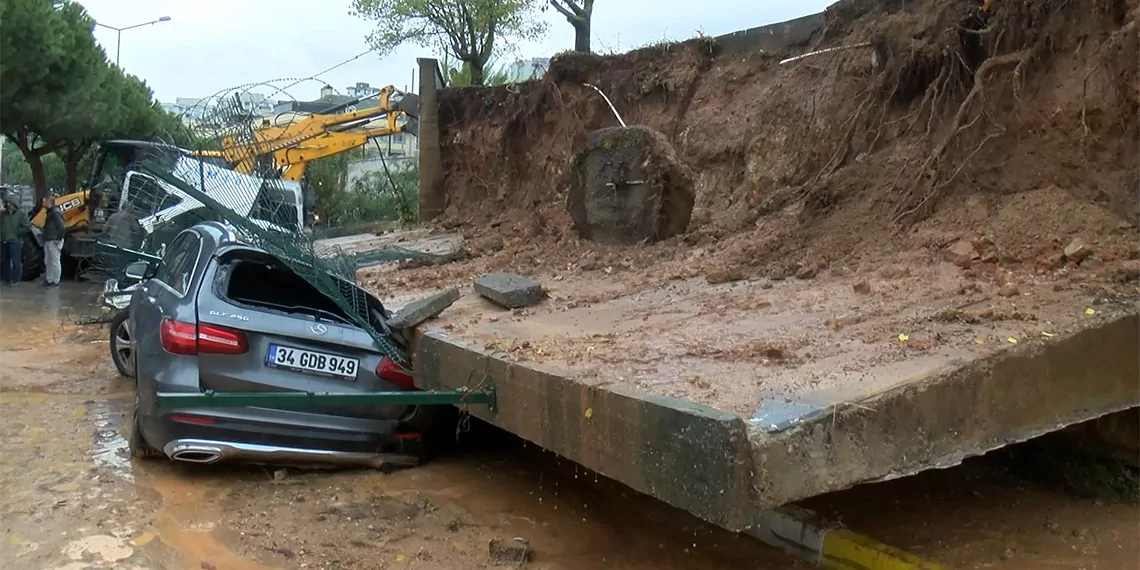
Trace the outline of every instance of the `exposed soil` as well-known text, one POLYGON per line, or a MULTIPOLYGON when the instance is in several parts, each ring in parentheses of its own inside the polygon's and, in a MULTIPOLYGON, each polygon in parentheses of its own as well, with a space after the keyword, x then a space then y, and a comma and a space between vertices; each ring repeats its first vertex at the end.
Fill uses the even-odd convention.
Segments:
POLYGON ((780 54, 723 53, 708 39, 656 46, 616 56, 560 54, 543 79, 505 87, 448 89, 440 95, 444 174, 448 206, 438 225, 463 233, 477 258, 464 264, 418 268, 370 279, 383 290, 418 288, 466 279, 482 271, 511 268, 531 273, 616 272, 632 287, 677 278, 726 273, 748 278, 889 265, 897 253, 947 250, 960 238, 988 245, 994 260, 1013 272, 1049 272, 1066 263, 1062 250, 1078 237, 1097 249, 1096 261, 1110 264, 1139 256, 1140 188, 1136 158, 1140 143, 1137 6, 1134 0, 1099 0, 1089 3, 1013 0, 994 3, 991 13, 980 14, 977 2, 843 0, 828 10, 826 27, 796 52, 872 41, 876 47, 839 51, 779 66, 780 54), (660 243, 636 247, 604 246, 580 240, 566 211, 572 155, 586 146, 590 131, 617 125, 605 102, 583 83, 600 86, 629 124, 644 124, 665 134, 696 177, 696 206, 687 234, 660 243))

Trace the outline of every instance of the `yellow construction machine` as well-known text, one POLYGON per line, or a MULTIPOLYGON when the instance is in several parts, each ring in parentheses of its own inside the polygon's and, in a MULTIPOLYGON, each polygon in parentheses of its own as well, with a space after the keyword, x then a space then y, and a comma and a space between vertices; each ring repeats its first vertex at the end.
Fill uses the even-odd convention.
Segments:
POLYGON ((261 125, 253 130, 253 140, 239 142, 230 137, 222 138, 222 150, 218 152, 237 172, 252 173, 260 161, 271 159, 282 180, 301 181, 307 163, 313 160, 335 155, 364 145, 376 138, 402 133, 418 134, 418 96, 397 91, 393 86, 387 86, 374 95, 364 99, 357 99, 310 114, 286 114, 271 120, 264 120, 261 125), (357 108, 365 99, 378 99, 375 105, 357 108))

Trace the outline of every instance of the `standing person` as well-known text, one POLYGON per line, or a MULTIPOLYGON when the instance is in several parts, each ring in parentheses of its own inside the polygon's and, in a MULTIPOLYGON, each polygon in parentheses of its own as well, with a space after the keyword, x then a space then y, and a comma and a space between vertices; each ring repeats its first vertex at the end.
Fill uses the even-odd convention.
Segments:
POLYGON ((6 285, 16 285, 20 282, 22 269, 22 262, 21 258, 23 242, 23 234, 30 230, 30 223, 26 214, 10 199, 6 197, 3 200, 3 209, 0 213, 0 280, 6 285))
POLYGON ((61 277, 61 254, 65 232, 65 221, 52 196, 43 197, 42 205, 46 211, 46 215, 42 232, 44 243, 45 276, 43 285, 48 288, 59 286, 61 277))

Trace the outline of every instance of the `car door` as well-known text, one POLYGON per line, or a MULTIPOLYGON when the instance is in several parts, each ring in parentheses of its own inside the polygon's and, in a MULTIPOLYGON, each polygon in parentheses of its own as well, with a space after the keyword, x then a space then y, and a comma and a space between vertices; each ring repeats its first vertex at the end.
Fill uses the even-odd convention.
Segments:
MULTIPOLYGON (((131 309, 132 337, 136 343, 137 365, 137 375, 140 380, 168 383, 189 383, 188 388, 197 389, 197 376, 195 371, 192 383, 186 378, 178 378, 177 360, 181 357, 167 353, 163 348, 160 337, 160 327, 164 318, 169 317, 182 322, 195 323, 196 317, 194 303, 184 301, 190 292, 197 266, 202 255, 202 239, 196 230, 190 229, 181 233, 171 242, 161 263, 151 278, 143 283, 133 296, 131 309)), ((145 384, 140 381, 140 389, 145 384)))

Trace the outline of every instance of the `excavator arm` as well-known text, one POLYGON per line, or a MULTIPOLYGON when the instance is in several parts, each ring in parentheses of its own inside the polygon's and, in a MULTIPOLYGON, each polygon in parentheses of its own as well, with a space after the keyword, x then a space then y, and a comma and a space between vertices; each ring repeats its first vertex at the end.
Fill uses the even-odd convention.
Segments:
POLYGON ((301 173, 305 162, 360 146, 372 138, 403 132, 415 131, 398 124, 399 117, 404 114, 415 119, 418 115, 418 97, 397 92, 393 86, 387 86, 376 95, 379 101, 377 105, 341 113, 361 100, 345 103, 318 113, 279 126, 269 125, 254 129, 252 141, 240 142, 231 137, 223 137, 221 155, 239 172, 250 173, 255 169, 256 162, 263 157, 272 156, 276 166, 284 170, 292 180, 299 160, 301 173), (378 127, 369 126, 380 121, 384 123, 378 127))

